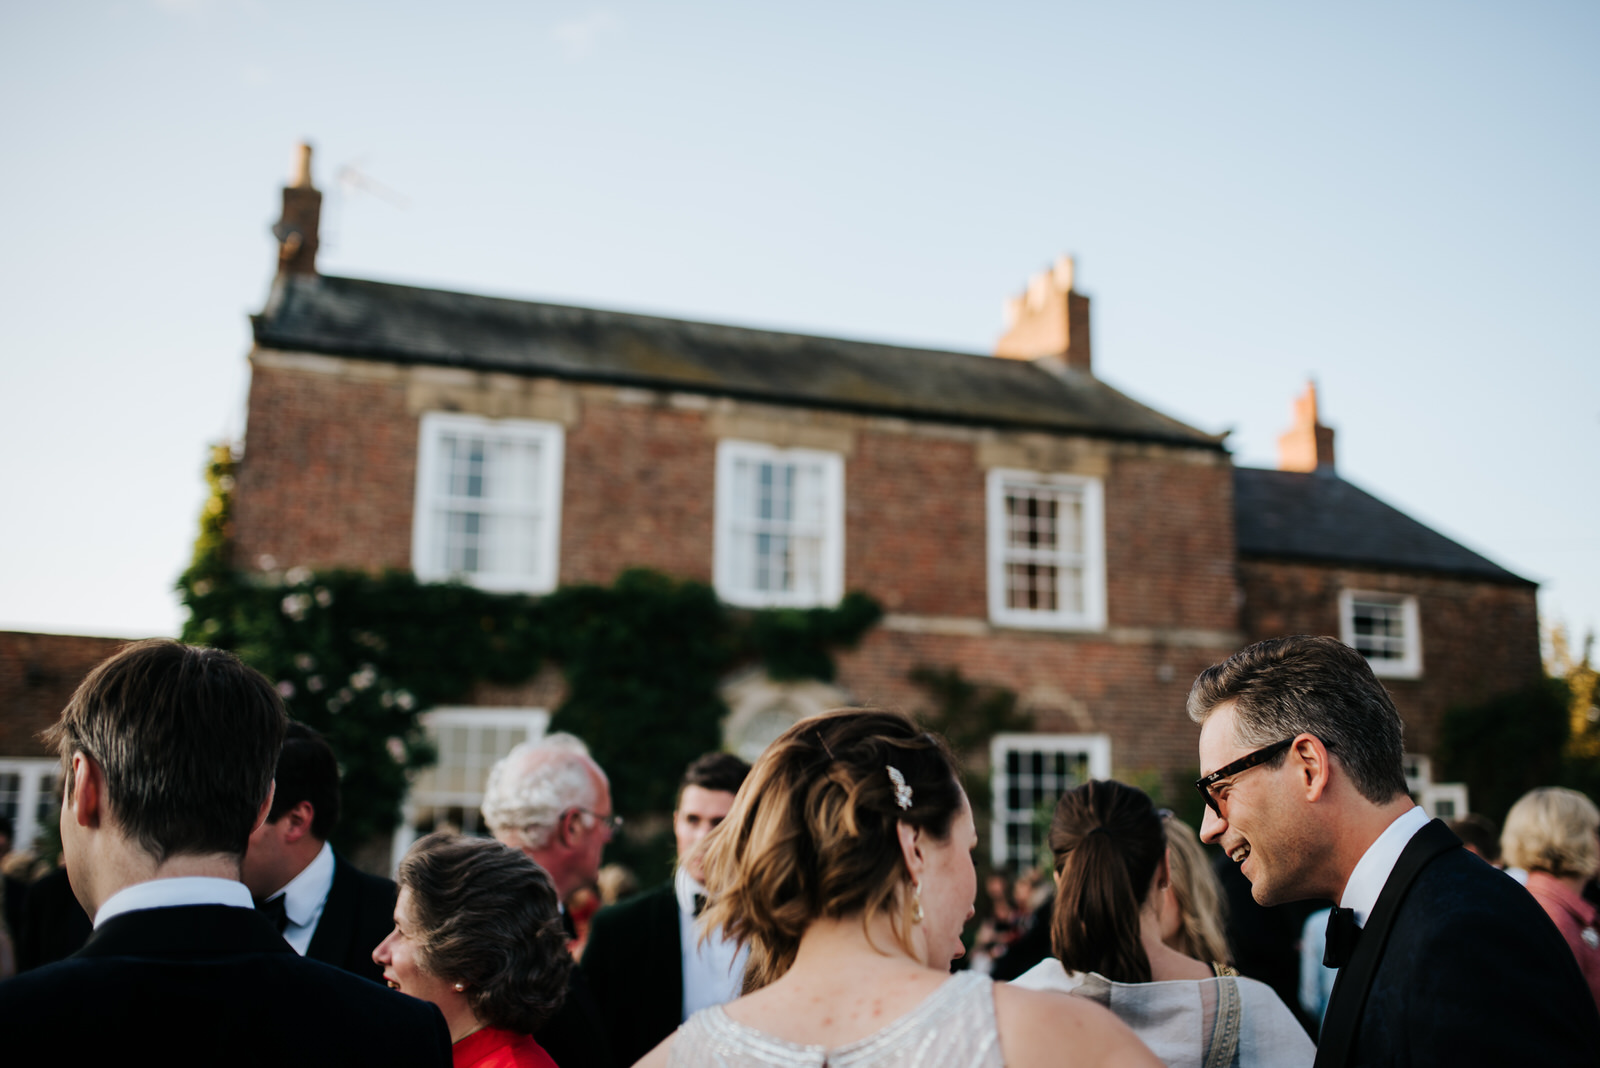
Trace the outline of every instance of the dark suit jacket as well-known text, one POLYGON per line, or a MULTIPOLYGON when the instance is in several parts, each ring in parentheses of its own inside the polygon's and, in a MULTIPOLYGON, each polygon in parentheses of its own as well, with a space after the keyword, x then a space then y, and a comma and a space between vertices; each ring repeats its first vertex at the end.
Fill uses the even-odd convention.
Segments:
POLYGON ((362 872, 336 854, 334 878, 306 956, 381 983, 383 968, 372 960, 372 952, 393 928, 393 911, 397 890, 393 881, 362 872))
POLYGON ((0 1029, 11 1064, 108 1064, 143 1060, 164 1065, 292 1066, 302 1068, 366 1063, 441 1068, 451 1066, 450 1036, 439 1009, 294 953, 263 917, 248 909, 208 905, 149 909, 122 914, 105 921, 77 955, 0 983, 0 1029))
POLYGON ((673 886, 668 883, 598 912, 592 921, 582 964, 600 1008, 619 1067, 634 1064, 681 1024, 683 987, 678 904, 673 886))
POLYGON ((1468 852, 1442 822, 1434 820, 1413 836, 1392 872, 1332 993, 1319 1044, 1315 1066, 1380 1065, 1410 1068, 1488 1064, 1591 1065, 1600 1059, 1600 1017, 1568 947, 1543 911, 1521 885, 1468 852))
POLYGON ((86 942, 93 929, 92 923, 75 897, 65 867, 59 867, 36 881, 28 888, 23 910, 22 929, 17 941, 17 966, 20 973, 65 958, 78 951, 86 942))
MULTIPOLYGON (((612 1068, 613 1061, 610 1043, 600 1011, 582 969, 574 967, 571 971, 564 1001, 554 1016, 547 1020, 535 1034, 535 1039, 560 1068, 612 1068)), ((569 940, 575 936, 571 918, 564 910, 561 918, 569 940)))

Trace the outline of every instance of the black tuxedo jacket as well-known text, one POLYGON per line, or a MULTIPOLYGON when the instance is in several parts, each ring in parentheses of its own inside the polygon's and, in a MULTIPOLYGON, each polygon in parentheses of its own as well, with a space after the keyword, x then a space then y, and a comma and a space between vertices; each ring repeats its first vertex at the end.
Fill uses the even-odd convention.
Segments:
POLYGON ((682 1017, 683 987, 678 904, 673 885, 669 883, 599 911, 592 921, 582 964, 602 1013, 619 1067, 634 1064, 679 1026, 682 1017))
MULTIPOLYGON (((612 1048, 601 1013, 581 967, 575 967, 570 970, 568 984, 563 1003, 554 1015, 543 1024, 533 1037, 559 1068, 609 1068, 613 1065, 612 1048)), ((570 916, 562 910, 561 919, 569 940, 575 937, 575 930, 570 916)))
POLYGON ((1387 881, 1332 992, 1319 1043, 1315 1068, 1378 1065, 1412 1068, 1489 1064, 1594 1065, 1600 1058, 1600 1016, 1568 946, 1541 908, 1520 885, 1467 851, 1443 823, 1434 820, 1412 837, 1387 881))
POLYGON ((436 1007, 295 954, 264 917, 249 909, 206 905, 149 909, 122 914, 105 921, 76 955, 0 983, 0 1029, 12 1064, 108 1064, 143 1060, 164 1065, 292 1066, 302 1068, 372 1063, 392 1066, 451 1066, 451 1043, 446 1023, 436 1007))
POLYGON ((306 956, 381 983, 383 968, 372 960, 372 952, 393 928, 393 910, 397 892, 395 882, 364 873, 335 854, 334 878, 306 956))

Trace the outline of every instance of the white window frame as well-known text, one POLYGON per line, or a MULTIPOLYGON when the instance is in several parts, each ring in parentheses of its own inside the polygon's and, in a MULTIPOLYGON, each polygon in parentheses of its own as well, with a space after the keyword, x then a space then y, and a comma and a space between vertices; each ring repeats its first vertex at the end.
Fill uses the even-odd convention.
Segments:
POLYGON ((844 486, 843 457, 838 453, 802 448, 781 448, 751 441, 721 440, 717 446, 716 469, 714 554, 713 569, 716 592, 725 603, 745 607, 811 607, 837 604, 843 595, 844 551, 844 486), (749 519, 734 513, 735 467, 741 461, 819 465, 822 479, 822 517, 815 532, 820 540, 818 590, 764 590, 744 584, 737 568, 737 544, 745 535, 737 529, 749 519))
MULTIPOLYGON (((402 817, 395 829, 391 847, 391 871, 395 870, 412 843, 420 836, 415 824, 424 807, 459 807, 475 813, 481 807, 488 771, 511 750, 512 746, 498 746, 493 754, 482 754, 475 734, 468 750, 480 758, 470 767, 480 772, 482 779, 475 790, 419 790, 414 780, 402 804, 402 817)), ((459 707, 437 707, 422 715, 419 720, 430 741, 437 747, 440 731, 445 728, 464 727, 470 730, 524 730, 524 742, 538 742, 548 729, 549 714, 545 709, 528 707, 494 708, 463 706, 459 707)), ((482 831, 477 827, 467 827, 468 831, 482 831)))
POLYGON ((1396 659, 1382 659, 1366 658, 1375 676, 1390 678, 1420 678, 1423 668, 1420 620, 1417 598, 1412 595, 1353 589, 1345 589, 1339 593, 1339 607, 1341 640, 1353 648, 1357 648, 1354 621, 1354 608, 1357 603, 1381 604, 1400 608, 1403 646, 1401 658, 1396 659))
POLYGON ((1432 783, 1420 791, 1418 802, 1430 817, 1449 820, 1461 818, 1470 812, 1468 786, 1463 783, 1432 783))
POLYGON ((1026 819, 1030 828, 1034 810, 1013 810, 1005 803, 1011 784, 1006 758, 1010 752, 1051 754, 1062 753, 1086 757, 1089 778, 1102 780, 1111 778, 1111 740, 1108 734, 999 733, 992 738, 990 746, 992 811, 990 849, 993 864, 998 867, 1014 862, 1031 865, 1034 856, 1011 857, 1006 826, 1026 819))
POLYGON ((1101 631, 1106 627, 1106 587, 1104 549, 1103 484, 1099 478, 1068 474, 1035 472, 1012 469, 990 469, 986 485, 989 607, 991 621, 1000 625, 1040 629, 1101 631), (1054 561, 1060 570, 1082 568, 1083 612, 1068 611, 1059 588, 1056 611, 1011 608, 1007 604, 1008 523, 1006 511, 1007 487, 1020 486, 1078 494, 1082 508, 1082 551, 1078 555, 1059 550, 1054 561))
MULTIPOLYGON (((495 419, 454 413, 424 412, 419 425, 419 448, 414 511, 412 563, 414 572, 420 581, 462 580, 483 589, 502 592, 546 593, 556 588, 558 577, 565 430, 559 424, 513 419, 495 419), (534 550, 533 573, 477 571, 456 573, 436 563, 442 548, 434 520, 436 505, 444 496, 439 487, 443 476, 440 437, 450 431, 539 444, 542 467, 538 499, 524 510, 540 519, 542 533, 534 550)), ((496 510, 492 499, 469 498, 485 506, 482 510, 493 514, 496 510)), ((501 515, 511 512, 501 505, 501 515)))
POLYGON ((19 851, 30 850, 42 826, 40 822, 41 809, 59 800, 61 761, 56 758, 0 758, 0 774, 15 774, 19 776, 17 807, 13 817, 13 849, 19 851))

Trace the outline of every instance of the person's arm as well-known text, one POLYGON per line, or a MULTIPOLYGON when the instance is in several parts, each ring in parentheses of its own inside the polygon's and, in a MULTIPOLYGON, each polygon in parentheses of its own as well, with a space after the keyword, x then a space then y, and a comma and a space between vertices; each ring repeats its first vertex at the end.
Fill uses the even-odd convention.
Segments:
POLYGON ((995 1008, 1003 1059, 1008 1068, 1060 1068, 1064 1051, 1070 1050, 1072 1063, 1081 1068, 1162 1068, 1161 1063, 1124 1023, 1104 1007, 1086 999, 1063 993, 1020 989, 1003 984, 995 984, 995 1008))

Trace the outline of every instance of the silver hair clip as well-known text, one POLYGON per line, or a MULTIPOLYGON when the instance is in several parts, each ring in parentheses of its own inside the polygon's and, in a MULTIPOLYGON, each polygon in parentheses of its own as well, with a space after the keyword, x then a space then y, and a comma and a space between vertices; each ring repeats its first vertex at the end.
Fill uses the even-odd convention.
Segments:
POLYGON ((886 770, 893 785, 896 803, 901 810, 908 810, 912 805, 913 792, 900 771, 892 766, 886 766, 886 770))

